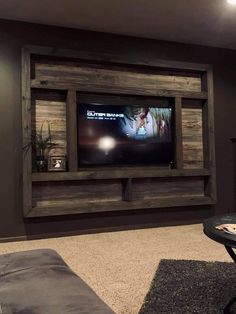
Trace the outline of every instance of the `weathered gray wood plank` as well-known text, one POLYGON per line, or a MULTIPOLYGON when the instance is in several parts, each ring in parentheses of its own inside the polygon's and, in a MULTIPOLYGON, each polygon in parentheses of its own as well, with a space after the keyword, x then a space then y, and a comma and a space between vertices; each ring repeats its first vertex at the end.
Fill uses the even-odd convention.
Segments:
POLYGON ((178 207, 183 206, 205 205, 214 204, 215 202, 210 197, 194 196, 192 197, 172 197, 152 200, 136 201, 129 202, 125 201, 115 201, 95 203, 90 203, 86 202, 82 203, 78 200, 74 200, 70 202, 67 201, 63 203, 54 203, 54 205, 46 207, 34 207, 27 217, 55 216, 62 215, 85 213, 103 212, 110 211, 120 211, 150 208, 178 207))
POLYGON ((203 138, 202 115, 202 108, 182 108, 182 126, 183 148, 183 158, 184 168, 204 168, 203 161, 203 138))
POLYGON ((100 180, 98 181, 85 181, 57 182, 53 182, 33 183, 33 200, 34 206, 50 206, 66 202, 70 203, 76 200, 82 203, 96 203, 108 201, 122 201, 122 185, 121 180, 100 180))
POLYGON ((126 201, 132 201, 133 199, 133 195, 132 182, 132 178, 129 178, 125 179, 125 180, 123 184, 124 187, 123 192, 123 199, 126 201))
POLYGON ((209 176, 211 172, 207 169, 185 169, 181 170, 171 169, 167 169, 163 170, 150 167, 138 167, 134 168, 119 168, 121 169, 113 168, 102 169, 100 168, 95 168, 92 170, 81 170, 77 172, 60 172, 37 173, 33 173, 32 178, 33 182, 59 181, 90 180, 94 180, 118 178, 123 178, 158 177, 176 177, 203 176, 209 176))
POLYGON ((176 164, 175 165, 177 169, 182 169, 183 167, 183 147, 182 128, 182 98, 178 97, 176 97, 175 100, 175 111, 174 109, 175 115, 175 162, 176 164))
POLYGON ((107 86, 90 84, 90 82, 84 82, 81 84, 77 84, 73 82, 69 82, 65 80, 63 81, 41 81, 36 79, 31 81, 31 87, 34 88, 46 89, 63 90, 68 90, 72 89, 77 90, 81 92, 94 92, 112 94, 125 94, 145 96, 168 97, 182 97, 196 99, 207 99, 207 93, 205 92, 186 91, 176 90, 152 89, 154 88, 149 89, 141 86, 137 87, 127 86, 126 88, 122 88, 118 86, 111 86, 108 88, 107 86))
POLYGON ((213 74, 212 69, 209 69, 207 73, 207 87, 209 96, 208 101, 204 104, 203 109, 203 130, 204 134, 203 141, 204 156, 205 156, 204 162, 204 166, 210 170, 211 174, 210 178, 206 182, 205 190, 207 195, 210 195, 211 198, 215 200, 217 199, 216 190, 216 182, 215 149, 215 144, 214 146, 215 140, 214 121, 213 90, 213 74))
POLYGON ((22 48, 22 72, 21 76, 22 88, 22 126, 23 148, 23 208, 24 216, 27 216, 32 207, 32 183, 31 179, 32 167, 32 158, 31 135, 31 99, 30 78, 31 80, 30 73, 30 51, 26 48, 22 48))
POLYGON ((48 150, 49 155, 66 155, 67 142, 66 121, 66 106, 65 102, 52 101, 42 100, 35 100, 35 109, 34 111, 35 115, 32 119, 32 132, 37 132, 38 134, 43 123, 44 124, 43 131, 43 136, 46 137, 48 136, 48 124, 49 122, 51 132, 52 142, 57 145, 49 151, 48 150))
POLYGON ((74 90, 69 90, 67 96, 67 129, 68 155, 68 165, 69 171, 77 171, 78 167, 77 150, 77 110, 76 95, 76 91, 74 90))
POLYGON ((60 57, 82 59, 80 60, 94 61, 105 62, 130 65, 141 66, 155 67, 168 69, 189 70, 189 71, 204 72, 211 68, 209 64, 204 64, 184 62, 171 60, 151 59, 148 56, 141 59, 135 59, 131 56, 117 53, 103 52, 79 50, 64 49, 56 47, 52 47, 38 46, 28 45, 27 48, 32 54, 39 55, 60 57))
POLYGON ((106 86, 107 89, 112 88, 117 88, 125 90, 128 89, 139 89, 141 85, 143 90, 174 90, 178 91, 201 92, 201 79, 197 77, 192 77, 168 75, 163 75, 147 73, 148 74, 137 71, 121 70, 114 69, 87 67, 78 67, 66 65, 40 64, 36 64, 35 67, 36 80, 39 81, 56 82, 60 85, 65 82, 73 84, 77 86, 88 85, 97 87, 102 86, 106 86))
POLYGON ((133 179, 133 200, 139 200, 158 199, 167 197, 172 197, 177 196, 175 197, 200 196, 204 196, 204 178, 195 178, 191 177, 189 178, 176 178, 172 179, 172 178, 168 179, 164 178, 165 179, 157 178, 141 178, 133 179))

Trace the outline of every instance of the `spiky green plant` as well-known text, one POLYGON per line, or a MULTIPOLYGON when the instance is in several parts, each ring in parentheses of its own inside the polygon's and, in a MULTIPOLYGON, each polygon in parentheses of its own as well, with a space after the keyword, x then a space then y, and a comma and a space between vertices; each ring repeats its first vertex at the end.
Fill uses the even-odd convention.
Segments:
POLYGON ((49 149, 56 145, 56 144, 52 142, 51 130, 49 121, 44 121, 41 126, 39 132, 36 132, 35 136, 33 136, 32 141, 32 148, 35 150, 36 154, 36 155, 44 157, 45 155, 45 150, 48 149, 49 149), (47 122, 47 133, 45 136, 44 127, 47 122))

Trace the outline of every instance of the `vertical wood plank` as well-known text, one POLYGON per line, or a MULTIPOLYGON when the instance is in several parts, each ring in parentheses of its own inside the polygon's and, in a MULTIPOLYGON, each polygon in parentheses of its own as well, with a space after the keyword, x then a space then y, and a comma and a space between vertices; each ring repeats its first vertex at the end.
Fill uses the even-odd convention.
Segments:
POLYGON ((182 98, 180 97, 176 97, 175 100, 175 167, 178 169, 183 169, 183 148, 182 129, 182 98))
MULTIPOLYGON (((202 109, 202 102, 200 108, 193 108, 186 106, 184 109, 182 106, 182 127, 183 149, 183 157, 184 169, 198 169, 203 168, 203 159, 204 161, 203 152, 203 144, 202 109)), ((191 104, 188 105, 191 106, 191 104)))
POLYGON ((124 200, 127 201, 132 201, 132 178, 127 178, 129 179, 125 179, 124 182, 123 197, 124 200))
MULTIPOLYGON (((209 133, 208 126, 208 101, 205 101, 203 104, 202 116, 203 126, 203 144, 204 168, 210 169, 209 168, 209 136, 208 131, 209 133)), ((204 180, 204 194, 207 196, 211 196, 211 176, 209 177, 205 177, 204 180)), ((207 80, 208 74, 207 72, 204 72, 201 78, 201 87, 202 91, 207 91, 208 89, 208 84, 207 80)))
POLYGON ((22 71, 21 75, 22 87, 22 133, 23 141, 22 139, 23 145, 23 213, 26 218, 30 212, 32 208, 32 158, 31 135, 31 93, 30 84, 31 80, 30 73, 30 51, 26 48, 22 48, 22 71))
POLYGON ((214 123, 214 119, 213 96, 213 73, 212 69, 207 71, 207 82, 208 100, 203 106, 203 134, 204 134, 203 138, 204 160, 204 167, 209 169, 211 172, 209 179, 205 181, 205 191, 206 195, 211 197, 216 202, 216 184, 215 161, 215 142, 214 123))
POLYGON ((67 101, 66 105, 67 109, 67 150, 68 166, 68 170, 72 172, 78 170, 77 153, 77 111, 76 94, 76 90, 68 90, 67 97, 67 101))
POLYGON ((231 212, 235 212, 236 210, 236 138, 232 138, 234 139, 231 139, 233 147, 233 175, 234 173, 233 177, 233 181, 234 187, 233 186, 234 196, 234 208, 231 209, 231 212))
POLYGON ((203 92, 207 92, 208 90, 208 81, 207 83, 208 76, 208 72, 204 72, 201 76, 201 91, 203 92))
POLYGON ((210 155, 209 146, 209 129, 208 112, 209 112, 208 107, 208 101, 205 101, 203 104, 202 116, 203 126, 203 148, 204 164, 204 168, 209 169, 210 167, 210 163, 209 159, 210 155))
POLYGON ((50 130, 52 141, 57 145, 49 150, 49 155, 67 155, 67 147, 66 112, 66 103, 61 101, 57 101, 41 100, 36 99, 35 104, 35 109, 32 103, 32 114, 34 115, 34 119, 32 116, 32 126, 31 124, 33 134, 39 133, 42 125, 46 122, 46 124, 42 132, 45 137, 48 135, 47 122, 50 123, 50 130))

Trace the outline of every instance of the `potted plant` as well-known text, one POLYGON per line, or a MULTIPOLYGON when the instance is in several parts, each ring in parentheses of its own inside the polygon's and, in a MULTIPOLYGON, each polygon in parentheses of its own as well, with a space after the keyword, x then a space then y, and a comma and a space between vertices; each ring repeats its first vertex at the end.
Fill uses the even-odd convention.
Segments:
POLYGON ((36 130, 36 134, 32 136, 32 146, 33 154, 35 157, 37 171, 42 172, 42 171, 46 171, 47 167, 47 154, 50 149, 56 145, 56 144, 52 142, 51 132, 50 125, 49 121, 44 121, 41 126, 39 131, 37 132, 36 130), (45 130, 46 127, 46 132, 45 130))

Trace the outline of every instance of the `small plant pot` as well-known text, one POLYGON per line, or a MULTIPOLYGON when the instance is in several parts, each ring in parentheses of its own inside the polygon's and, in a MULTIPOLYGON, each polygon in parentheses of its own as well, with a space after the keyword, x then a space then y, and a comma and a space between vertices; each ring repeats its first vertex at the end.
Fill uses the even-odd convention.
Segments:
POLYGON ((47 171, 47 160, 43 157, 45 156, 37 156, 36 161, 37 167, 37 171, 39 172, 43 172, 47 171))

